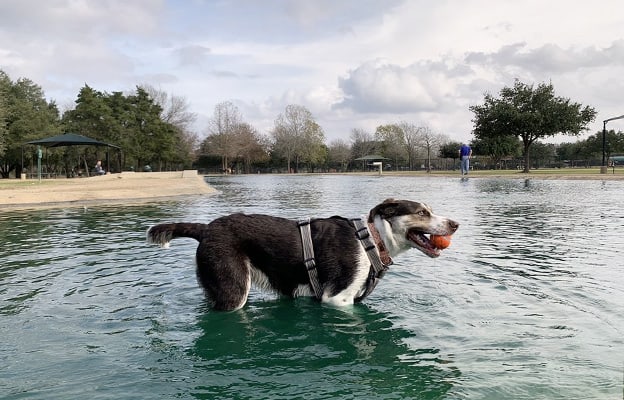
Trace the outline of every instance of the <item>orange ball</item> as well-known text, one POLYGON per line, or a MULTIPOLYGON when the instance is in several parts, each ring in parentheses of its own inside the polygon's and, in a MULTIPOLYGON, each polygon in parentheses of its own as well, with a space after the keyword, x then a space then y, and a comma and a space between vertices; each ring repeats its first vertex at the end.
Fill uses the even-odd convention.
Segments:
POLYGON ((451 244, 451 236, 449 235, 444 236, 436 235, 430 235, 430 240, 434 247, 438 248, 439 249, 444 249, 450 246, 451 244))

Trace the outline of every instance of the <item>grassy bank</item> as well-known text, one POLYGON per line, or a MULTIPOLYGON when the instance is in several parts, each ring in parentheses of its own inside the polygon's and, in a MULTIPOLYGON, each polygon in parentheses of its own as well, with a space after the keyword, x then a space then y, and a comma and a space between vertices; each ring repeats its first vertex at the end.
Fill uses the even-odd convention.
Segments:
MULTIPOLYGON (((474 170, 470 172, 469 177, 497 177, 520 178, 537 178, 560 179, 624 179, 624 168, 609 168, 607 174, 601 174, 599 166, 594 168, 568 168, 538 169, 534 169, 527 173, 516 170, 474 170)), ((430 174, 424 171, 402 172, 384 171, 383 175, 404 175, 441 176, 460 176, 459 170, 455 171, 432 171, 430 174)))

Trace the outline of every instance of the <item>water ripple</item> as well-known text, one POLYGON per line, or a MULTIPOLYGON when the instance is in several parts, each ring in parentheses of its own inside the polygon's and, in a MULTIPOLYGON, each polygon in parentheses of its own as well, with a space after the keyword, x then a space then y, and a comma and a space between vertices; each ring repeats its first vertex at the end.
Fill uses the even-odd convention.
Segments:
POLYGON ((624 224, 620 208, 623 182, 478 179, 285 175, 210 177, 209 182, 219 190, 217 194, 129 207, 114 206, 0 213, 2 263, 0 267, 1 362, 0 387, 6 399, 117 398, 503 398, 526 399, 608 398, 621 396, 624 310, 624 236, 620 235, 624 224), (162 221, 207 221, 231 212, 263 212, 290 218, 337 215, 359 216, 386 197, 409 198, 431 204, 438 213, 455 217, 461 224, 451 247, 435 260, 413 251, 396 258, 394 265, 365 303, 343 310, 320 306, 310 299, 286 300, 269 293, 252 290, 248 306, 236 313, 210 312, 194 277, 195 241, 179 238, 168 251, 145 245, 146 227, 162 221))

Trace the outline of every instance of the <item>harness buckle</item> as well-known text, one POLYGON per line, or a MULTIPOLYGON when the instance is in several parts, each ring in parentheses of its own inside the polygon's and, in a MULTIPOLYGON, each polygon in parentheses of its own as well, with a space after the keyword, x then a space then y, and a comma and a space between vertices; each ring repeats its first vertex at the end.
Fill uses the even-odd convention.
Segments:
POLYGON ((299 229, 302 242, 304 265, 308 273, 309 281, 315 296, 318 300, 322 300, 323 290, 319 281, 314 254, 313 242, 311 237, 310 218, 300 218, 297 223, 299 229))
POLYGON ((360 241, 367 240, 370 236, 370 234, 368 229, 365 224, 362 223, 361 218, 353 218, 349 220, 351 223, 356 229, 356 235, 360 241))
POLYGON ((312 258, 310 258, 304 259, 304 263, 308 271, 316 268, 315 259, 313 256, 312 258))

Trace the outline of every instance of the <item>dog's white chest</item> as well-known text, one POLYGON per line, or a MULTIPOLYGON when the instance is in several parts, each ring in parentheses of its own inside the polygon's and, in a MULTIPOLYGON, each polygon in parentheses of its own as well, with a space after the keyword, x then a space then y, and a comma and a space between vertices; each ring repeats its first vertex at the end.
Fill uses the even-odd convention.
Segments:
POLYGON ((331 292, 330 288, 325 288, 321 301, 328 304, 336 306, 344 306, 353 304, 356 298, 357 298, 364 292, 370 269, 370 263, 367 254, 362 247, 358 257, 357 268, 354 278, 351 284, 339 293, 333 296, 329 296, 327 293, 331 292))

